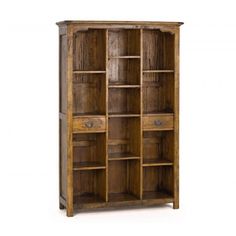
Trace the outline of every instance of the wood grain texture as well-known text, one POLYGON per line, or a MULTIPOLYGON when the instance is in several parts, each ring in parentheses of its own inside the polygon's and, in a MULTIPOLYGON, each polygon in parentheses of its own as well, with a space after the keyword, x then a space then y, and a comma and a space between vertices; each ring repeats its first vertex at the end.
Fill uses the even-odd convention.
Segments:
POLYGON ((67 21, 59 23, 59 93, 59 188, 60 192, 59 201, 60 210, 66 208, 67 216, 73 216, 74 212, 99 209, 110 209, 123 207, 152 206, 168 203, 173 203, 173 208, 177 209, 179 205, 179 27, 182 22, 156 22, 67 21))

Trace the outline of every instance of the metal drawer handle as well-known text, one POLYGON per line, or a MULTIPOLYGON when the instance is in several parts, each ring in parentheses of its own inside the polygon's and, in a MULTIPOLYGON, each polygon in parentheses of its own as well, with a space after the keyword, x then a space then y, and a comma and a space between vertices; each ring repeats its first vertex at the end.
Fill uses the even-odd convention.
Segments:
POLYGON ((160 120, 155 120, 154 123, 157 127, 158 126, 162 125, 162 121, 160 120))
POLYGON ((92 128, 93 126, 93 122, 91 121, 89 121, 85 123, 85 126, 88 128, 92 128))

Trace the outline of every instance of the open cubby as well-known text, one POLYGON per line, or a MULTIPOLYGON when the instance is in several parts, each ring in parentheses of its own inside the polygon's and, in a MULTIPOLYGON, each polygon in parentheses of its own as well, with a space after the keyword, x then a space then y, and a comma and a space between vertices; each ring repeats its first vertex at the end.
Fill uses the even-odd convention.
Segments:
POLYGON ((106 67, 106 31, 103 29, 89 29, 87 30, 82 31, 78 31, 74 34, 73 43, 73 67, 74 71, 105 71, 106 67))
POLYGON ((121 88, 111 88, 109 89, 108 100, 108 110, 109 114, 140 114, 140 89, 138 88, 129 88, 125 89, 121 88))
POLYGON ((74 74, 73 81, 73 114, 76 115, 102 115, 106 113, 106 79, 104 74, 74 74))
POLYGON ((163 32, 157 29, 147 29, 143 30, 143 69, 146 70, 174 70, 174 34, 173 34, 169 32, 163 32))
POLYGON ((140 85, 140 59, 134 58, 131 59, 129 58, 116 59, 118 58, 114 59, 110 59, 108 63, 108 70, 109 86, 112 85, 140 85))
POLYGON ((147 73, 143 75, 143 112, 144 114, 153 113, 173 113, 174 109, 174 74, 172 73, 147 73))
POLYGON ((66 209, 68 216, 72 216, 76 210, 114 209, 120 207, 149 206, 156 206, 160 204, 173 203, 173 208, 177 209, 179 205, 179 136, 179 27, 182 23, 176 22, 148 22, 67 21, 59 23, 59 46, 60 52, 59 89, 60 93, 59 106, 59 120, 60 144, 59 155, 60 163, 59 167, 60 179, 59 192, 60 209, 66 209))
POLYGON ((106 174, 105 170, 81 170, 77 171, 74 171, 73 178, 73 192, 74 204, 77 205, 89 203, 96 203, 105 201, 106 197, 105 187, 106 185, 106 174))
POLYGON ((108 172, 109 177, 108 188, 109 194, 108 198, 110 202, 117 201, 124 201, 135 200, 140 198, 140 164, 139 160, 124 160, 120 161, 109 161, 108 172))
POLYGON ((134 29, 111 29, 113 30, 109 30, 108 37, 108 53, 109 57, 130 56, 140 56, 140 30, 134 29))
POLYGON ((156 165, 171 165, 173 164, 174 152, 174 135, 173 131, 144 131, 143 134, 143 165, 149 166, 156 165))
POLYGON ((73 168, 76 169, 80 169, 105 168, 106 148, 106 137, 105 133, 85 133, 81 134, 74 134, 73 137, 73 168))
POLYGON ((109 118, 108 127, 108 158, 112 160, 116 159, 129 158, 140 158, 140 119, 138 118, 130 118, 122 117, 120 118, 109 118))
POLYGON ((172 198, 174 190, 173 189, 173 167, 169 166, 161 166, 155 167, 157 166, 153 166, 149 167, 144 167, 143 170, 143 198, 144 200, 149 199, 154 199, 163 198, 161 199, 168 198, 172 198))

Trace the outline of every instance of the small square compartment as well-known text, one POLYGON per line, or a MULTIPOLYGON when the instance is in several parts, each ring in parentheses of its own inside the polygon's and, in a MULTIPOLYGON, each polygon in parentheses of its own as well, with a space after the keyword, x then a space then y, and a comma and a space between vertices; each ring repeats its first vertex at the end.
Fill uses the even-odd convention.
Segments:
POLYGON ((73 182, 74 188, 74 204, 78 207, 82 204, 91 203, 104 202, 106 198, 106 193, 105 189, 106 183, 106 175, 105 170, 81 170, 79 171, 74 171, 73 182))
POLYGON ((106 65, 106 30, 102 29, 88 29, 90 30, 83 31, 79 31, 74 34, 73 43, 74 41, 74 50, 73 54, 74 56, 73 61, 74 65, 73 66, 75 71, 105 71, 106 65))
POLYGON ((174 74, 172 73, 145 73, 143 77, 143 113, 146 114, 167 113, 173 113, 174 109, 174 74))
POLYGON ((143 69, 146 70, 174 70, 174 34, 172 34, 168 32, 162 32, 159 30, 143 30, 143 69))
POLYGON ((124 58, 120 59, 109 59, 108 66, 108 71, 109 85, 140 85, 140 59, 134 58, 131 59, 127 58, 124 58))
POLYGON ((123 160, 121 161, 110 161, 109 164, 108 174, 109 178, 108 188, 109 190, 109 201, 112 202, 117 201, 121 201, 138 200, 140 195, 140 164, 139 160, 123 160))
POLYGON ((143 198, 144 200, 148 199, 169 198, 173 198, 173 167, 167 166, 152 167, 154 166, 150 167, 144 167, 143 170, 143 198))
POLYGON ((106 137, 105 133, 90 133, 86 134, 74 134, 73 137, 73 161, 74 169, 85 168, 92 168, 92 167, 96 168, 103 167, 105 168, 106 148, 106 137))
POLYGON ((110 88, 109 91, 108 107, 108 111, 110 115, 115 114, 140 114, 140 89, 138 88, 129 88, 125 89, 121 88, 110 88))
POLYGON ((148 164, 152 165, 157 164, 162 164, 171 165, 173 164, 174 152, 174 135, 173 131, 147 131, 143 132, 143 164, 148 164))
POLYGON ((108 147, 108 155, 109 159, 118 158, 122 159, 123 158, 140 158, 140 131, 139 133, 140 127, 140 118, 133 118, 135 117, 129 118, 122 117, 120 118, 109 118, 108 127, 109 125, 108 132, 108 136, 109 140, 108 147))
POLYGON ((124 56, 140 56, 140 30, 132 29, 111 29, 110 31, 109 29, 108 40, 109 57, 124 56))
POLYGON ((76 115, 105 115, 106 113, 106 79, 104 74, 74 74, 73 81, 73 114, 76 115))

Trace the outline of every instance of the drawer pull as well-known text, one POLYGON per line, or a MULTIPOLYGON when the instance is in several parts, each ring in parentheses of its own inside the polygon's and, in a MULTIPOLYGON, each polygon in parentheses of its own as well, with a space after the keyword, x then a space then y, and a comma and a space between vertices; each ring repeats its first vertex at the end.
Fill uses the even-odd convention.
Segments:
POLYGON ((85 123, 86 128, 92 128, 93 126, 93 122, 89 121, 85 123))
POLYGON ((162 125, 162 121, 160 120, 155 120, 154 123, 156 126, 161 126, 162 125))

